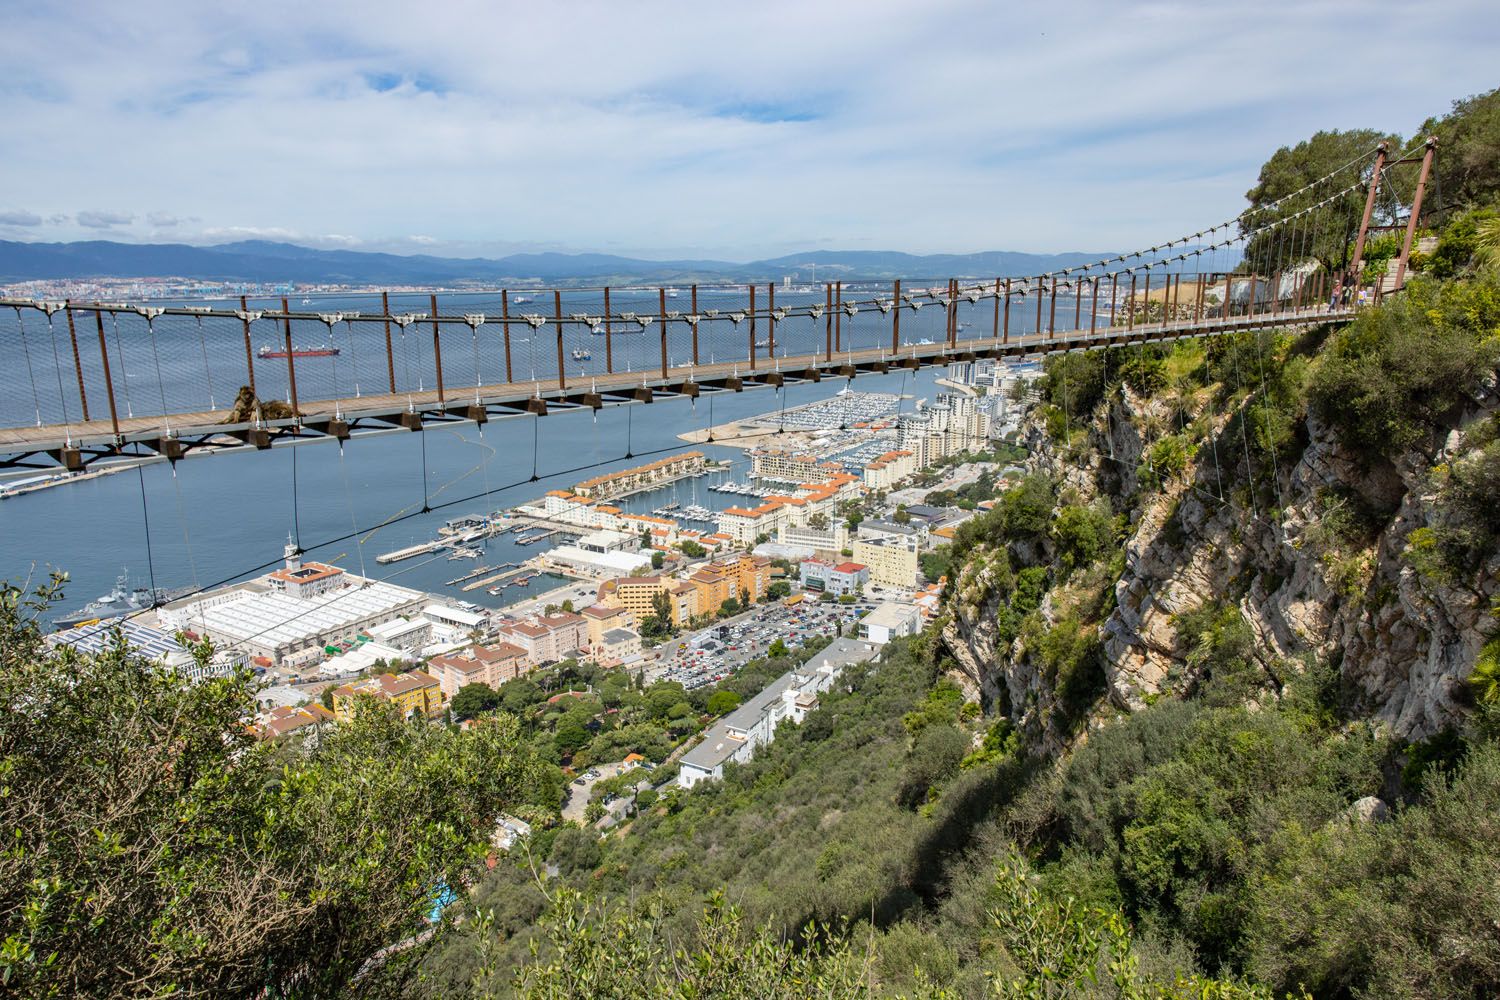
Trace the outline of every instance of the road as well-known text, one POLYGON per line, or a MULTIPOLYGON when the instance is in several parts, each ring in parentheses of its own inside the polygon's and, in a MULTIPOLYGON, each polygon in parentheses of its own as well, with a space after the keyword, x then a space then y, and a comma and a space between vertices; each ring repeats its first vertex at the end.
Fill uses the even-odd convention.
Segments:
POLYGON ((598 771, 598 777, 589 777, 588 773, 581 775, 567 786, 568 795, 561 812, 563 821, 573 821, 582 825, 585 821, 585 813, 594 783, 618 775, 624 768, 623 762, 616 763, 595 765, 592 771, 598 771))

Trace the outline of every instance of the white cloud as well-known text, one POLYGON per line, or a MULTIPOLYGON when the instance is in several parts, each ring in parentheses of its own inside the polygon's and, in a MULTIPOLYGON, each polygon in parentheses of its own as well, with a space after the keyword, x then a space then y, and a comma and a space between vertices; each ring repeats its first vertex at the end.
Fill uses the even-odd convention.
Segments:
POLYGON ((119 211, 85 210, 77 213, 75 217, 77 223, 81 226, 93 229, 107 229, 132 223, 135 217, 132 213, 119 211))
MULTIPOLYGON (((175 0, 145 0, 126 9, 97 0, 83 11, 34 7, 8 15, 0 59, 32 88, 0 97, 9 136, 0 187, 20 204, 65 204, 79 195, 178 219, 201 218, 203 240, 280 239, 319 245, 467 253, 480 246, 604 248, 627 253, 756 257, 816 246, 940 251, 1101 249, 1146 244, 1235 214, 1268 153, 1324 127, 1373 127, 1409 133, 1452 99, 1493 85, 1487 57, 1500 42, 1488 0, 1455 0, 1411 18, 1409 5, 1377 0, 1352 17, 1342 3, 1124 3, 1090 0, 1059 9, 952 0, 916 5, 893 2, 705 5, 663 0, 553 4, 462 2, 424 6, 335 0, 317 5, 274 0, 227 12, 175 0), (65 42, 66 64, 48 57, 65 42)), ((49 220, 49 236, 67 238, 78 230, 49 220)))

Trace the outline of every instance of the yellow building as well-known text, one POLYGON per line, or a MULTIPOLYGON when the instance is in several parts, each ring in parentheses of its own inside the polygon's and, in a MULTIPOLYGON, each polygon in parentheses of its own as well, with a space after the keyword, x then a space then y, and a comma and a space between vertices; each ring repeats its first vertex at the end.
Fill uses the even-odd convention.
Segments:
POLYGON ((896 537, 884 536, 880 538, 856 539, 852 548, 852 559, 869 567, 871 583, 881 586, 906 589, 916 588, 919 568, 919 545, 916 537, 896 537))
POLYGON ((369 696, 392 703, 404 717, 417 713, 426 716, 434 715, 441 709, 443 700, 439 680, 424 671, 416 670, 397 675, 388 673, 343 685, 334 690, 332 697, 335 717, 340 722, 349 721, 356 712, 358 699, 362 696, 369 696))
POLYGON ((667 595, 674 626, 686 625, 699 613, 695 588, 691 585, 668 576, 654 575, 635 577, 622 577, 603 582, 598 593, 599 603, 609 607, 623 607, 638 624, 645 618, 655 615, 655 598, 662 593, 667 595))

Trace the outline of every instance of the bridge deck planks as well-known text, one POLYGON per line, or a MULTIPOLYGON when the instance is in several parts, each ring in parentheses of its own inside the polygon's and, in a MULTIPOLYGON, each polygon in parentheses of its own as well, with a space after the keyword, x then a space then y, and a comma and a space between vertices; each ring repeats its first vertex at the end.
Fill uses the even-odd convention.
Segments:
POLYGON ((554 403, 593 394, 626 396, 644 388, 671 393, 688 383, 713 385, 735 378, 751 381, 775 372, 791 378, 812 370, 828 375, 846 367, 914 360, 927 365, 962 355, 995 356, 1030 356, 1065 350, 1223 334, 1252 329, 1348 322, 1355 314, 1354 308, 1331 310, 1323 308, 1167 324, 1138 324, 1133 330, 1120 326, 1013 336, 1006 340, 987 338, 962 339, 953 344, 904 345, 898 353, 882 348, 835 352, 830 360, 823 352, 758 359, 753 369, 748 359, 669 368, 664 379, 660 368, 570 377, 564 390, 555 380, 502 383, 448 391, 440 404, 436 390, 316 400, 299 399, 300 419, 231 424, 225 423, 223 410, 119 418, 119 435, 109 419, 38 426, 0 428, 0 454, 42 453, 67 448, 110 449, 133 443, 148 446, 164 438, 192 441, 261 428, 280 435, 310 426, 314 429, 332 420, 387 422, 413 411, 427 418, 463 419, 468 407, 515 407, 535 398, 554 403))

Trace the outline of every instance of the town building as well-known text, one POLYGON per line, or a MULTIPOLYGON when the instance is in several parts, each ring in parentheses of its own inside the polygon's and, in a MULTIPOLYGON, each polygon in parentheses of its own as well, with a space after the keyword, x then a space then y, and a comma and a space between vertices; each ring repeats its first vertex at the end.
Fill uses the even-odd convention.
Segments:
POLYGON ((921 629, 923 618, 921 610, 914 604, 883 602, 859 620, 859 638, 878 645, 883 645, 895 638, 916 634, 921 629))
POLYGON ((749 475, 753 478, 761 478, 796 484, 809 482, 830 474, 842 471, 842 467, 836 462, 825 462, 813 455, 769 448, 752 450, 750 454, 751 466, 749 475))
POLYGON ((869 643, 840 637, 802 666, 787 672, 708 730, 702 740, 680 759, 678 786, 690 789, 701 781, 722 779, 725 763, 748 761, 759 746, 774 739, 777 726, 786 719, 799 724, 818 707, 818 695, 830 688, 840 673, 850 664, 868 661, 877 653, 877 647, 869 643))
POLYGON ((343 685, 334 689, 332 697, 336 719, 341 722, 351 720, 356 713, 359 699, 369 697, 390 703, 404 716, 433 716, 441 710, 443 703, 442 693, 438 680, 426 671, 415 670, 400 674, 388 673, 343 685))
POLYGON ((892 450, 867 463, 862 470, 862 479, 865 489, 873 491, 887 491, 896 487, 900 482, 919 471, 914 452, 902 450, 892 450))
MULTIPOLYGON (((217 649, 208 662, 200 664, 190 649, 179 642, 175 635, 159 628, 151 627, 129 618, 103 620, 53 633, 44 637, 48 646, 55 649, 66 647, 85 655, 98 655, 114 648, 117 634, 132 654, 150 660, 175 671, 191 681, 230 675, 234 670, 249 666, 249 655, 242 649, 217 649)), ((188 641, 198 639, 197 635, 188 630, 188 641)))
POLYGON ((436 677, 444 698, 449 700, 463 687, 469 684, 478 683, 497 689, 504 683, 525 673, 528 669, 527 650, 507 642, 500 642, 493 645, 476 644, 464 654, 445 654, 433 657, 427 664, 427 672, 436 677))
POLYGON ((403 651, 414 656, 433 641, 433 622, 425 617, 399 618, 371 627, 368 631, 372 641, 403 651))
POLYGON ((706 462, 705 455, 697 450, 667 457, 638 467, 604 474, 576 484, 573 490, 574 495, 599 500, 610 499, 659 485, 680 477, 702 471, 706 462))
POLYGON ((533 667, 577 656, 588 646, 588 629, 586 620, 580 615, 569 612, 559 612, 554 614, 534 615, 523 620, 504 624, 496 630, 502 640, 524 650, 526 663, 533 667))
POLYGON ((633 630, 622 628, 606 631, 594 651, 594 660, 602 667, 612 667, 638 658, 642 651, 642 643, 641 636, 633 630))
POLYGON ((209 637, 220 647, 238 650, 269 665, 294 667, 316 662, 355 643, 373 627, 395 619, 416 617, 431 599, 421 592, 377 581, 352 576, 337 568, 318 563, 302 564, 300 549, 288 544, 285 568, 260 579, 172 601, 158 609, 158 617, 164 626, 209 637))
POLYGON ((846 561, 836 563, 815 559, 803 561, 800 567, 801 578, 805 589, 815 593, 826 593, 838 597, 859 594, 871 580, 869 567, 856 562, 846 561))
POLYGON ((870 582, 877 586, 901 589, 913 589, 918 585, 920 543, 915 535, 898 536, 882 534, 874 537, 856 539, 853 546, 853 559, 869 568, 870 582))
POLYGON ((315 703, 303 706, 277 706, 261 713, 251 727, 251 731, 259 738, 265 740, 282 740, 295 737, 314 745, 321 728, 335 721, 335 715, 319 704, 315 703))

